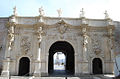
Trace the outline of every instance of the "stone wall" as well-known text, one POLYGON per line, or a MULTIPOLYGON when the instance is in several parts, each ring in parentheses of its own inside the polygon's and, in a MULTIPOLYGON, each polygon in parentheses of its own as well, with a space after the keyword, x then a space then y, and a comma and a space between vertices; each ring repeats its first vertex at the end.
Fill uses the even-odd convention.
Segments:
MULTIPOLYGON (((37 34, 38 27, 40 27, 41 25, 43 28, 43 33, 41 45, 41 55, 40 59, 42 64, 41 65, 41 72, 48 74, 48 59, 50 46, 57 41, 66 41, 70 43, 73 47, 75 52, 75 72, 76 74, 91 73, 91 75, 93 71, 92 68, 92 62, 94 58, 99 58, 102 60, 103 64, 103 73, 112 73, 112 66, 114 62, 112 60, 113 56, 111 53, 110 39, 108 34, 108 30, 110 30, 106 28, 108 27, 107 22, 106 20, 102 20, 98 19, 99 20, 91 19, 86 19, 87 24, 86 25, 85 27, 83 26, 82 25, 81 19, 64 18, 64 21, 59 22, 60 20, 60 18, 51 18, 47 17, 43 18, 44 20, 45 26, 43 26, 38 22, 38 18, 34 17, 18 17, 16 18, 15 35, 15 39, 13 47, 13 50, 12 50, 10 55, 12 63, 11 61, 10 64, 10 74, 13 75, 18 75, 19 64, 19 60, 23 57, 28 57, 30 60, 31 61, 30 66, 31 66, 30 70, 30 74, 33 74, 36 67, 35 65, 38 58, 39 58, 38 55, 38 32, 37 34), (87 29, 87 32, 89 39, 87 37, 89 44, 87 44, 87 52, 85 55, 85 51, 83 54, 83 28, 88 28, 87 29)), ((8 18, 0 18, 0 67, 2 70, 2 62, 4 58, 6 48, 7 30, 6 23, 8 22, 8 18)), ((115 28, 115 51, 118 55, 120 48, 120 38, 119 40, 120 34, 120 23, 118 22, 114 22, 115 28)))
POLYGON ((4 58, 5 52, 6 41, 7 33, 6 23, 8 22, 8 18, 0 18, 0 72, 1 74, 2 66, 2 62, 4 58))
POLYGON ((115 22, 115 27, 116 25, 115 32, 115 51, 116 55, 120 54, 120 22, 115 22))

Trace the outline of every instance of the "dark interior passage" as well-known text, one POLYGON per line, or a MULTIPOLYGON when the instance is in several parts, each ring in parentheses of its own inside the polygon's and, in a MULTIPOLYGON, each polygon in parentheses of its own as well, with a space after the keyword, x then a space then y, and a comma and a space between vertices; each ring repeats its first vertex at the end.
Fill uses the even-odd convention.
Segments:
MULTIPOLYGON (((66 57, 66 62, 64 75, 65 73, 68 74, 74 74, 74 69, 75 71, 74 66, 74 50, 72 46, 72 45, 67 42, 63 41, 57 41, 59 42, 55 42, 54 45, 53 43, 49 50, 49 58, 48 62, 49 60, 48 65, 48 69, 49 75, 55 73, 53 72, 57 73, 57 71, 54 71, 54 67, 53 56, 56 52, 60 52, 64 53, 66 57)), ((62 75, 64 73, 59 73, 59 75, 62 75)), ((62 70, 61 72, 63 72, 62 70)))
POLYGON ((93 61, 93 74, 102 74, 102 62, 100 58, 95 58, 93 61))
POLYGON ((29 58, 25 57, 22 57, 19 62, 19 74, 17 75, 22 76, 29 76, 29 72, 30 62, 29 58))

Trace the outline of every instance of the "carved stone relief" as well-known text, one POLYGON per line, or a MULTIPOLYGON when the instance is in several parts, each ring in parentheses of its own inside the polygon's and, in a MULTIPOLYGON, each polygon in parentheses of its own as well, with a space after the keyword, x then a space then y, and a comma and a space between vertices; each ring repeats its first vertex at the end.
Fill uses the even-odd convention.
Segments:
POLYGON ((102 54, 101 43, 100 37, 101 39, 101 37, 95 34, 92 39, 93 54, 91 54, 95 56, 95 55, 99 56, 100 55, 104 56, 103 52, 102 54))
POLYGON ((30 43, 29 37, 25 36, 23 36, 21 40, 21 52, 22 50, 23 54, 27 54, 29 52, 31 45, 31 41, 30 43))
POLYGON ((68 25, 62 20, 57 23, 57 28, 60 33, 60 34, 64 34, 66 31, 68 27, 68 25))

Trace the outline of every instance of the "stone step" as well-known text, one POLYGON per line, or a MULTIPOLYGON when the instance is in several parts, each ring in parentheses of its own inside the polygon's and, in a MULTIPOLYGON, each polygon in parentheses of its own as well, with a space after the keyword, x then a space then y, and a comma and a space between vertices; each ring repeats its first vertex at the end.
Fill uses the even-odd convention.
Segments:
POLYGON ((0 79, 113 79, 111 78, 110 78, 102 76, 90 76, 88 77, 89 76, 84 77, 86 76, 82 77, 84 76, 80 77, 35 77, 33 76, 29 77, 31 76, 27 77, 17 76, 12 76, 10 77, 0 77, 0 79))

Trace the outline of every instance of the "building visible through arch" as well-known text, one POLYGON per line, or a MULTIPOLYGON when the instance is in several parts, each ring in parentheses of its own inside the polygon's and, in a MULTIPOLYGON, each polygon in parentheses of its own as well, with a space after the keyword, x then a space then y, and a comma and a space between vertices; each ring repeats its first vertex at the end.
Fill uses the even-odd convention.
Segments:
POLYGON ((53 60, 54 64, 53 62, 54 66, 53 70, 60 70, 65 71, 66 69, 66 57, 64 53, 60 52, 56 52, 53 56, 53 60))

